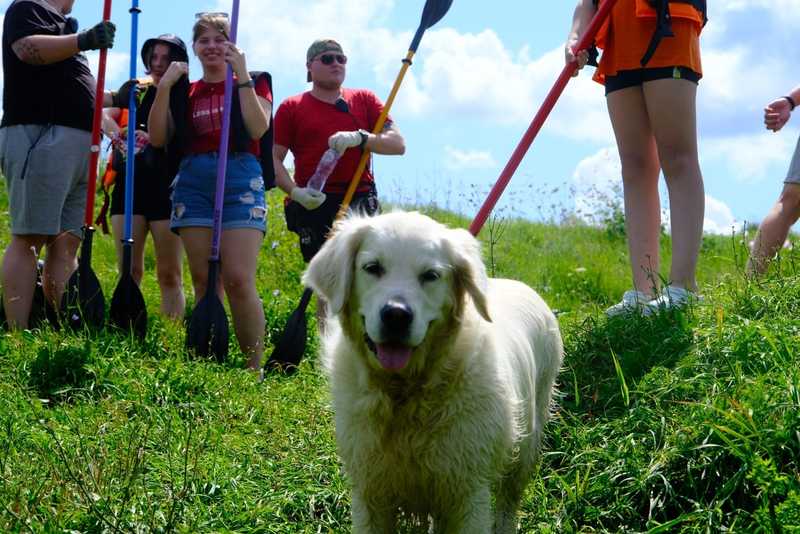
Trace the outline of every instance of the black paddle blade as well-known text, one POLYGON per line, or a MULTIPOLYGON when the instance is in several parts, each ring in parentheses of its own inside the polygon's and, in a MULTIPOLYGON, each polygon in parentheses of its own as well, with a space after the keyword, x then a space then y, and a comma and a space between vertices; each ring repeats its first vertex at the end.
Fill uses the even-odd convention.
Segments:
POLYGON ((448 11, 452 4, 453 0, 428 0, 424 6, 420 24, 418 28, 409 50, 416 52, 425 30, 437 23, 448 11))
POLYGON ((282 334, 265 365, 266 371, 275 371, 290 374, 295 372, 305 352, 307 344, 307 324, 306 311, 313 293, 311 289, 306 288, 297 307, 290 316, 282 334))
POLYGON ((132 276, 131 271, 133 244, 133 240, 123 240, 123 259, 120 279, 112 297, 109 317, 110 321, 114 326, 127 331, 131 331, 141 340, 145 339, 147 327, 147 317, 146 304, 139 288, 132 276))
POLYGON ((84 237, 81 247, 81 255, 78 268, 69 278, 66 289, 61 302, 61 313, 65 318, 66 324, 75 329, 79 329, 85 326, 96 329, 102 328, 105 320, 105 302, 99 280, 91 268, 91 254, 92 240, 94 229, 88 226, 84 231, 84 237))
POLYGON ((187 348, 193 355, 206 358, 213 355, 219 363, 223 363, 227 357, 228 350, 229 332, 226 312, 216 293, 217 277, 219 262, 211 260, 209 264, 209 272, 207 289, 205 295, 196 306, 193 311, 187 328, 186 341, 187 348))
POLYGON ((120 329, 133 332, 139 340, 143 340, 146 335, 148 317, 144 299, 139 287, 129 272, 124 271, 111 299, 109 318, 111 324, 120 329))

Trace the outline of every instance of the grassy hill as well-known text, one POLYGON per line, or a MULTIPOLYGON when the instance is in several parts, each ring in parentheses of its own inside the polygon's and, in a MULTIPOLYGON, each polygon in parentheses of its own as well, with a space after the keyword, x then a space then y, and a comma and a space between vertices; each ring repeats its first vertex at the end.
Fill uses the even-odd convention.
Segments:
MULTIPOLYGON (((598 229, 575 223, 547 225, 514 220, 495 220, 484 230, 485 256, 492 275, 520 279, 537 289, 558 313, 567 347, 556 414, 548 427, 540 473, 528 489, 521 517, 524 532, 800 532, 800 256, 788 251, 768 278, 752 283, 742 275, 746 236, 705 238, 698 273, 705 302, 687 313, 666 313, 655 317, 606 319, 601 312, 628 287, 625 238, 617 219, 598 229)), ((142 344, 114 332, 68 334, 47 330, 0 335, 0 530, 11 532, 234 532, 283 533, 349 532, 349 491, 338 462, 324 380, 316 368, 314 339, 299 373, 292 377, 270 377, 261 385, 243 368, 244 360, 233 340, 228 364, 188 360, 183 348, 183 328, 158 318, 158 293, 150 254, 143 289, 151 316, 148 339, 142 344)), ((278 194, 272 193, 269 225, 258 273, 258 285, 267 314, 268 332, 276 337, 299 299, 302 264, 293 234, 286 232, 278 194)), ((117 280, 112 239, 96 236, 93 266, 109 297, 117 280)), ((469 221, 442 210, 422 209, 448 225, 466 226, 469 221)), ((8 243, 7 217, 1 218, 0 245, 8 243)))

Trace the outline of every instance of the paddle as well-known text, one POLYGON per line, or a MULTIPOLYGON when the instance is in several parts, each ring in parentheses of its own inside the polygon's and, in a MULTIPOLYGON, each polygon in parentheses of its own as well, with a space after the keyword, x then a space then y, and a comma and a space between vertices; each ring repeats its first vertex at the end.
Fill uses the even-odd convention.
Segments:
MULTIPOLYGON (((305 313, 313 291, 309 288, 305 288, 298 306, 291 315, 265 366, 266 369, 291 373, 295 371, 305 351, 307 339, 307 324, 305 313)), ((389 112, 400 86, 416 52, 425 31, 439 21, 448 12, 453 0, 427 0, 422 13, 420 24, 412 41, 406 57, 402 61, 403 65, 395 80, 394 85, 372 132, 378 135, 382 130, 389 112)), ((366 167, 370 154, 369 150, 364 150, 357 168, 347 190, 335 220, 344 217, 366 167)))
MULTIPOLYGON (((539 131, 552 110, 574 72, 577 68, 577 63, 573 62, 564 66, 562 71, 511 157, 470 226, 469 230, 473 235, 477 236, 539 131)), ((602 2, 590 25, 573 50, 576 53, 589 48, 601 26, 608 17, 617 0, 607 0, 602 2)))
MULTIPOLYGON (((218 163, 213 220, 213 232, 206 291, 205 295, 194 308, 187 330, 186 347, 196 355, 206 357, 213 355, 219 363, 223 362, 227 357, 229 332, 226 312, 217 294, 218 273, 220 265, 220 243, 225 182, 229 141, 233 78, 232 68, 228 66, 225 84, 223 116, 218 163)), ((233 0, 230 42, 236 43, 239 10, 239 0, 233 0)))
MULTIPOLYGON (((132 331, 140 340, 145 338, 147 326, 147 314, 146 305, 139 287, 132 276, 132 258, 134 242, 132 238, 133 212, 133 195, 135 180, 135 163, 137 112, 137 90, 130 90, 128 113, 127 154, 126 166, 125 187, 124 235, 122 241, 123 258, 120 279, 112 297, 109 318, 111 323, 118 328, 132 331)), ((130 79, 136 79, 137 48, 138 32, 139 0, 132 0, 131 15, 132 19, 130 63, 130 79)))
MULTIPOLYGON (((74 328, 79 328, 84 325, 95 328, 102 328, 105 318, 105 301, 99 281, 91 267, 91 258, 93 234, 95 230, 92 225, 100 146, 100 129, 103 104, 107 49, 101 49, 99 55, 99 63, 90 151, 88 186, 83 231, 83 238, 78 268, 70 277, 61 301, 61 314, 66 317, 67 324, 74 328)), ((111 12, 111 0, 104 0, 103 21, 109 21, 111 12)))

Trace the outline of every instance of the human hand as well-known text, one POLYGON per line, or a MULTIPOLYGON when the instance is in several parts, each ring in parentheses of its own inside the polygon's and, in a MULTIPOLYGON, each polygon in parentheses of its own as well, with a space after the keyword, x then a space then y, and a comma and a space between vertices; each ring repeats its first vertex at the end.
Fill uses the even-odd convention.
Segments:
POLYGON ((130 95, 132 90, 138 93, 139 89, 138 80, 134 79, 125 82, 120 88, 118 92, 111 92, 112 102, 112 107, 123 108, 127 109, 129 107, 130 95))
POLYGON ((767 129, 777 133, 788 121, 792 112, 791 105, 787 99, 782 97, 769 103, 764 110, 764 122, 767 129))
POLYGON ((574 62, 577 62, 577 67, 572 75, 573 77, 577 76, 579 72, 588 62, 589 58, 589 54, 587 50, 580 50, 577 55, 572 52, 577 45, 578 41, 577 37, 572 37, 567 41, 565 48, 565 60, 568 65, 574 62))
POLYGON ((313 210, 319 207, 326 200, 326 195, 319 191, 304 187, 295 187, 291 190, 290 197, 291 199, 300 204, 307 210, 313 210))
POLYGON ((159 86, 163 86, 166 88, 171 88, 183 75, 188 76, 189 70, 188 63, 184 62, 174 61, 171 63, 159 82, 159 86))
POLYGON ((228 42, 224 52, 224 59, 229 64, 239 80, 245 80, 249 78, 249 73, 247 69, 246 60, 244 52, 235 45, 234 43, 228 42))
POLYGON ((103 21, 90 28, 85 30, 77 35, 77 42, 80 51, 112 48, 113 46, 116 27, 111 21, 103 21))
POLYGON ((341 154, 347 149, 350 148, 360 146, 362 141, 362 137, 359 131, 339 131, 329 137, 329 147, 332 148, 341 154))

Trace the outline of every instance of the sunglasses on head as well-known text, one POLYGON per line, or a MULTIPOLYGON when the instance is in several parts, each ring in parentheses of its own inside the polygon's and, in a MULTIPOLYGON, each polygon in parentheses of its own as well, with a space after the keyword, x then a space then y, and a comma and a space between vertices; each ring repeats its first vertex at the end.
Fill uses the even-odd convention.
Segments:
POLYGON ((229 17, 228 13, 224 12, 199 12, 195 14, 195 19, 200 19, 204 17, 219 17, 223 18, 228 19, 229 17))
POLYGON ((325 65, 330 65, 334 63, 334 61, 338 62, 339 64, 344 65, 347 63, 347 56, 340 54, 324 54, 319 56, 319 60, 325 65))

